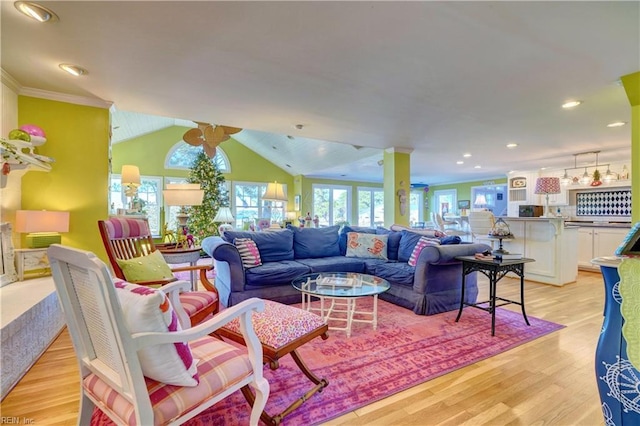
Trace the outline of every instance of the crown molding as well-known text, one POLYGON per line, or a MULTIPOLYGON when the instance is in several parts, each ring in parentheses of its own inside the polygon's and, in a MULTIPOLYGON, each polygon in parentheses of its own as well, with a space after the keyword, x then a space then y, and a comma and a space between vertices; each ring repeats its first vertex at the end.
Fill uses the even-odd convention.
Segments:
POLYGON ((113 106, 113 102, 100 99, 66 94, 27 87, 22 85, 12 76, 2 68, 0 68, 0 78, 3 84, 4 84, 17 94, 23 96, 27 96, 80 105, 109 109, 113 106))
POLYGON ((4 70, 5 69, 0 68, 0 78, 1 82, 17 94, 22 90, 22 85, 14 78, 4 70))
POLYGON ((18 94, 20 95, 33 97, 68 103, 106 109, 110 109, 113 104, 113 102, 100 99, 66 94, 33 88, 25 87, 20 90, 18 94))
POLYGON ((395 153, 399 153, 410 154, 414 151, 412 148, 392 147, 388 148, 387 147, 384 151, 391 154, 395 153))

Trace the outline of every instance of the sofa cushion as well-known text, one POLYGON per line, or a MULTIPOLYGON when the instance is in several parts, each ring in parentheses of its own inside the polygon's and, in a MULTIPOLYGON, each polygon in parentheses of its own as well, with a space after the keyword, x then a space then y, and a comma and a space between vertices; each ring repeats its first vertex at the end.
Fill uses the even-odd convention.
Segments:
POLYGON ((409 266, 416 266, 417 260, 419 258, 420 254, 425 247, 428 246, 440 245, 440 241, 438 239, 426 237, 427 236, 422 236, 418 241, 415 246, 408 262, 409 266))
POLYGON ((373 275, 377 276, 386 280, 393 284, 396 284, 409 286, 413 286, 414 280, 415 268, 406 263, 396 262, 388 262, 390 263, 379 264, 375 266, 373 275))
POLYGON ((311 268, 311 272, 356 272, 361 273, 365 272, 365 264, 364 259, 352 258, 341 256, 335 256, 331 257, 319 258, 299 259, 295 261, 299 262, 311 268))
POLYGON ((293 260, 287 260, 276 262, 265 262, 260 266, 245 270, 245 280, 247 285, 264 287, 275 286, 286 284, 291 284, 292 280, 301 275, 312 272, 308 266, 293 260))
POLYGON ((376 230, 376 234, 384 235, 388 235, 387 248, 387 256, 389 260, 398 260, 398 253, 399 245, 401 237, 401 232, 393 231, 387 229, 379 226, 376 230))
POLYGON ((256 242, 263 263, 270 262, 276 262, 282 260, 294 260, 293 241, 293 232, 288 229, 278 231, 255 232, 247 231, 224 231, 222 238, 227 242, 232 243, 237 238, 249 238, 256 242))
POLYGON ((294 259, 317 258, 341 255, 338 242, 338 232, 340 225, 335 226, 320 228, 301 228, 293 226, 288 226, 288 229, 292 230, 294 237, 293 245, 294 249, 294 259))
POLYGON ((398 262, 408 262, 412 253, 414 248, 419 240, 423 235, 413 232, 406 230, 401 230, 401 238, 399 243, 398 256, 398 262))
POLYGON ((256 244, 252 239, 246 238, 237 238, 234 240, 234 244, 238 250, 244 267, 246 269, 262 265, 261 256, 256 244))
POLYGON ((355 232, 371 234, 375 234, 376 230, 372 228, 356 226, 344 225, 339 231, 339 243, 340 255, 344 256, 346 255, 347 241, 347 234, 350 232, 355 232))
POLYGON ((386 260, 387 258, 387 235, 372 234, 353 232, 349 232, 347 236, 347 244, 346 257, 369 258, 378 258, 386 260))
POLYGON ((388 262, 395 262, 397 261, 393 261, 380 259, 367 258, 369 259, 361 259, 364 264, 364 273, 370 274, 371 275, 375 275, 375 269, 378 265, 387 263, 388 262))

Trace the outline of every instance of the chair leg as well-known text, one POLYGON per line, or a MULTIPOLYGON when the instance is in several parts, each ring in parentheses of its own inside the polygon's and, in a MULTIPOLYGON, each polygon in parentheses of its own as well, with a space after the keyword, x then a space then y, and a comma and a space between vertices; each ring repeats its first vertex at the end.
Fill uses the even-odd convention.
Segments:
MULTIPOLYGON (((284 418, 308 400, 313 395, 322 391, 329 383, 325 378, 320 379, 312 372, 309 369, 297 352, 296 350, 289 352, 300 370, 316 385, 303 395, 297 399, 284 410, 280 413, 272 416, 263 409, 260 419, 266 424, 274 426, 280 425, 284 418)), ((248 386, 244 386, 241 390, 245 398, 251 407, 254 407, 254 404, 257 399, 251 391, 248 386)))
POLYGON ((250 425, 258 425, 258 420, 263 418, 265 414, 265 408, 268 398, 270 390, 268 382, 266 379, 262 378, 261 380, 252 382, 248 385, 240 389, 247 399, 247 395, 248 393, 251 397, 250 405, 252 408, 250 419, 250 425), (254 389, 255 393, 255 398, 253 393, 250 389, 250 387, 254 389))

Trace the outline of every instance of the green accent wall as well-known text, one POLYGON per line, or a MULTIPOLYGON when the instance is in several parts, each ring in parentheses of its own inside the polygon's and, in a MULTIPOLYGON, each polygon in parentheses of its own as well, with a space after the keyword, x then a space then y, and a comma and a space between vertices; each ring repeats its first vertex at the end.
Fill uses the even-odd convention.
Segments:
MULTIPOLYGON (((113 174, 119 174, 123 165, 127 164, 138 165, 141 175, 171 177, 187 177, 190 170, 178 169, 165 169, 164 166, 167 155, 176 143, 182 141, 182 137, 189 127, 174 126, 112 145, 112 170, 113 174)), ((288 191, 289 205, 288 209, 293 209, 293 195, 294 181, 293 176, 249 149, 232 138, 220 144, 219 148, 225 153, 229 160, 231 172, 223 174, 227 181, 252 182, 270 182, 277 181, 287 185, 288 191)))
POLYGON ((632 206, 632 222, 636 222, 640 221, 640 71, 621 77, 621 79, 631 106, 631 168, 632 206))
POLYGON ((389 149, 384 151, 383 158, 384 162, 383 166, 384 170, 384 222, 386 227, 396 224, 407 226, 409 225, 410 209, 409 205, 410 187, 410 154, 405 152, 399 152, 394 149, 389 149), (404 188, 406 200, 404 216, 401 213, 399 197, 397 192, 404 188))
MULTIPOLYGON (((62 244, 94 252, 105 261, 107 258, 97 229, 97 221, 106 217, 108 213, 108 193, 109 111, 105 109, 24 96, 18 96, 18 125, 33 124, 40 126, 46 132, 47 142, 36 149, 38 153, 55 159, 50 172, 30 171, 22 178, 21 205, 24 210, 58 210, 70 212, 70 232, 62 234, 62 244)), ((25 247, 25 235, 21 237, 22 246, 25 247)))

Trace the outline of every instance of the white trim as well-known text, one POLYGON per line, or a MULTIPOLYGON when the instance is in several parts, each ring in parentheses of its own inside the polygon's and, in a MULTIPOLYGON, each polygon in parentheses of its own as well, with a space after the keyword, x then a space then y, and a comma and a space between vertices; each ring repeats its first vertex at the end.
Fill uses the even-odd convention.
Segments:
POLYGON ((66 94, 44 90, 26 87, 22 87, 18 92, 19 95, 51 100, 80 105, 100 108, 109 109, 114 102, 104 100, 97 98, 91 98, 66 94))
POLYGON ((5 69, 0 68, 0 76, 1 82, 7 86, 10 89, 17 94, 19 93, 22 88, 22 85, 14 78, 4 70, 5 69))
POLYGON ((394 153, 401 153, 410 154, 415 150, 412 148, 392 147, 390 148, 386 148, 384 151, 387 153, 393 154, 394 153))

